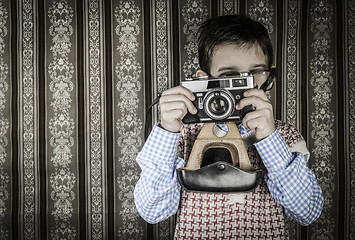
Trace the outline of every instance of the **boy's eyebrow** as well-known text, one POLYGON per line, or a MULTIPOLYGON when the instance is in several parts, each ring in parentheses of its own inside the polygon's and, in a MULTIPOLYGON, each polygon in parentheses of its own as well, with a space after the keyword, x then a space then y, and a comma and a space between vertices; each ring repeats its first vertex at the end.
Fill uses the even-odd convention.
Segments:
MULTIPOLYGON (((227 70, 231 70, 236 71, 236 68, 233 66, 229 66, 231 67, 222 67, 218 69, 218 73, 219 72, 227 70)), ((252 66, 251 69, 256 68, 262 67, 266 69, 267 69, 267 65, 265 64, 256 64, 252 66)))
POLYGON ((252 67, 253 68, 257 68, 262 67, 266 69, 267 69, 267 65, 265 64, 257 64, 252 67))
POLYGON ((237 70, 233 67, 222 67, 217 70, 219 72, 227 70, 233 70, 233 71, 237 70))

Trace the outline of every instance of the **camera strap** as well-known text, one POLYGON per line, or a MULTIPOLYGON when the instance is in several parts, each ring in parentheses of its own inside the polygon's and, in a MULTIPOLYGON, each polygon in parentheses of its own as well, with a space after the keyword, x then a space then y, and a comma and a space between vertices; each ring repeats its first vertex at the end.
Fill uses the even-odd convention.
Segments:
POLYGON ((146 141, 148 137, 151 130, 152 124, 152 107, 159 102, 161 95, 159 94, 153 101, 149 106, 147 109, 146 116, 145 126, 144 133, 144 140, 146 141))
POLYGON ((271 68, 270 74, 267 78, 265 82, 261 85, 260 89, 261 89, 265 92, 267 91, 268 87, 272 82, 275 77, 277 77, 277 72, 276 68, 271 68))

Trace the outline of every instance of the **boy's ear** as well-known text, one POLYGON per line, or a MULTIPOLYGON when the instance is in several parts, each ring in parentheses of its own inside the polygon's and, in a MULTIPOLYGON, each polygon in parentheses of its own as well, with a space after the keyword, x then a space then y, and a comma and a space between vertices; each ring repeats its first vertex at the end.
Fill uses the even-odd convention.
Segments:
POLYGON ((196 76, 197 77, 208 76, 208 74, 202 70, 200 68, 198 71, 197 69, 196 76))

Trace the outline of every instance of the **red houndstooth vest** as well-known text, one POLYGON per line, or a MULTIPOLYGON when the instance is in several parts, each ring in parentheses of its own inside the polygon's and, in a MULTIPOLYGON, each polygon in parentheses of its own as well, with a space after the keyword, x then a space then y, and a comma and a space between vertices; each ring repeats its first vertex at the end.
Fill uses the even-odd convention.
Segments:
MULTIPOLYGON (((177 221, 175 233, 175 239, 280 239, 288 239, 288 236, 285 223, 285 216, 282 206, 273 199, 269 191, 264 178, 260 185, 254 190, 250 192, 237 195, 225 194, 201 193, 182 190, 180 207, 177 217, 177 221)), ((191 124, 183 127, 178 149, 180 156, 187 160, 195 140, 203 124, 191 124)), ((304 141, 301 135, 295 128, 280 121, 275 121, 275 126, 289 147, 291 147, 300 141, 304 141)), ((266 170, 254 146, 247 148, 251 164, 256 168, 266 170)))

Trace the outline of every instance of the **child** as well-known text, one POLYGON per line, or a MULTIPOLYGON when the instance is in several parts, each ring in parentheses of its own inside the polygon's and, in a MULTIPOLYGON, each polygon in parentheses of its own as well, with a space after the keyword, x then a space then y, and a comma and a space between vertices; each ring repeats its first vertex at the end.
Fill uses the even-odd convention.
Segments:
MULTIPOLYGON (((245 16, 233 15, 209 19, 201 25, 199 41, 199 58, 200 68, 195 75, 218 77, 235 75, 246 72, 252 73, 258 87, 244 92, 245 97, 236 104, 237 110, 252 104, 256 110, 246 114, 238 128, 242 136, 250 130, 255 130, 256 142, 247 149, 251 163, 255 168, 264 170, 266 176, 255 190, 240 195, 238 200, 231 194, 217 194, 186 191, 178 185, 176 170, 183 167, 202 124, 183 125, 181 121, 187 113, 196 114, 197 110, 192 103, 194 96, 189 90, 181 86, 174 87, 164 92, 160 100, 161 122, 155 125, 143 148, 136 158, 142 170, 140 178, 135 188, 134 196, 137 209, 141 216, 149 223, 157 223, 178 212, 175 239, 241 239, 248 238, 287 239, 285 215, 303 225, 309 225, 319 217, 323 207, 323 196, 314 174, 307 166, 309 155, 304 139, 294 127, 273 118, 273 108, 264 91, 260 89, 269 75, 273 59, 273 50, 271 41, 266 29, 261 24, 245 16)), ((274 83, 272 81, 265 89, 270 89, 274 83)))

